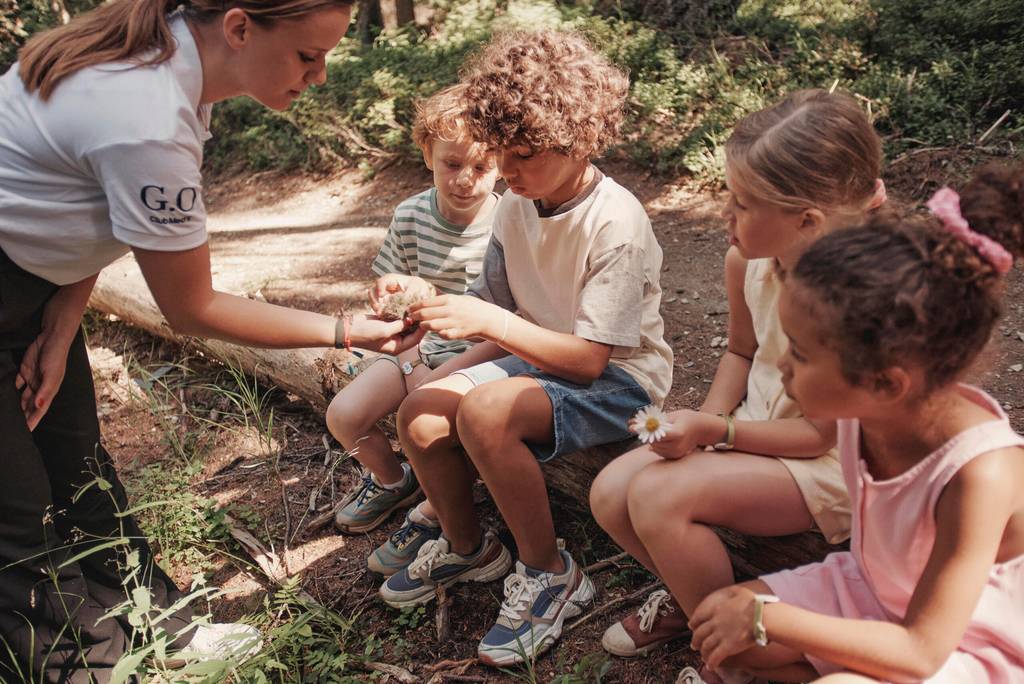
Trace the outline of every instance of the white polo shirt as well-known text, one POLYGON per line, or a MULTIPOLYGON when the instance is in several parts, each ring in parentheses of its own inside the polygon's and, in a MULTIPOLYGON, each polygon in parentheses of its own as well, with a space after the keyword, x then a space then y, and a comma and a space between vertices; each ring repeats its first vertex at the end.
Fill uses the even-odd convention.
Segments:
POLYGON ((62 286, 93 275, 133 247, 162 251, 182 251, 199 246, 207 240, 200 171, 203 141, 207 138, 211 105, 201 105, 202 67, 196 44, 183 18, 174 15, 169 23, 179 46, 170 60, 152 67, 137 67, 127 63, 110 63, 83 69, 59 83, 47 102, 25 91, 16 63, 0 80, 0 246, 19 267, 62 286))

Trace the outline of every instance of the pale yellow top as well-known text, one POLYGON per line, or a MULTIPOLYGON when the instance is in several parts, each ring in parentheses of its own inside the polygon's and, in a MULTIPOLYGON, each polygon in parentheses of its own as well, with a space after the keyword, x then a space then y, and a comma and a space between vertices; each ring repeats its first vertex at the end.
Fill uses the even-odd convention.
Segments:
MULTIPOLYGON (((733 413, 737 420, 773 420, 799 418, 802 414, 799 405, 785 393, 778 362, 785 352, 788 342, 782 328, 778 313, 778 301, 782 284, 775 271, 775 259, 751 259, 747 264, 744 285, 744 297, 752 317, 757 346, 748 377, 746 398, 733 413)), ((849 537, 850 523, 850 499, 843 479, 837 450, 833 448, 818 458, 779 458, 793 476, 820 531, 831 543, 837 543, 849 537)))

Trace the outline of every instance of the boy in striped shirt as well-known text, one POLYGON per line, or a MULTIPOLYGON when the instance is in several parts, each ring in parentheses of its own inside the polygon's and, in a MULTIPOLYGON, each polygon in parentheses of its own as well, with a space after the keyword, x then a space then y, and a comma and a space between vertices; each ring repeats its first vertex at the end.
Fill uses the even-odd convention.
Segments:
MULTIPOLYGON (((470 137, 463 117, 465 85, 456 85, 443 90, 419 104, 412 135, 433 175, 434 186, 402 202, 395 211, 391 225, 371 269, 380 277, 368 295, 376 312, 387 296, 402 292, 414 295, 462 294, 481 271, 484 256, 492 231, 492 217, 499 198, 493 191, 498 174, 494 152, 470 137)), ((384 433, 375 424, 396 410, 409 391, 435 376, 434 370, 472 346, 467 340, 445 340, 432 333, 425 336, 420 345, 395 357, 384 354, 334 397, 325 416, 329 431, 368 471, 334 518, 338 530, 351 534, 367 532, 381 525, 395 509, 412 504, 422 493, 410 466, 399 461, 384 433)), ((369 569, 389 576, 414 558, 421 544, 441 534, 436 518, 426 503, 409 511, 404 525, 368 558, 369 569)))

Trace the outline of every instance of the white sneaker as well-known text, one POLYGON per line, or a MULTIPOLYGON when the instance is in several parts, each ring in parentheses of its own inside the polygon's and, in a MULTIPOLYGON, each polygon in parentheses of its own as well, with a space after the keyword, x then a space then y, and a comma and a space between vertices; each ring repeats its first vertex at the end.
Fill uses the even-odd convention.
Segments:
POLYGON ((695 669, 687 665, 679 674, 674 684, 706 684, 705 680, 701 677, 699 672, 695 669))
POLYGON ((263 646, 259 630, 253 626, 240 623, 215 623, 198 625, 192 638, 186 646, 163 662, 163 667, 178 668, 191 662, 213 660, 232 660, 241 662, 257 654, 263 646))

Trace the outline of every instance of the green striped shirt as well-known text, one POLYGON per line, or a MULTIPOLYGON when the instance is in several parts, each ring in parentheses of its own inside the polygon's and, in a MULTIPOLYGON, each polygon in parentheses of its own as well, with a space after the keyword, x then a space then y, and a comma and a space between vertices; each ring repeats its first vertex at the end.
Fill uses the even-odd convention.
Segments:
POLYGON ((492 230, 493 212, 481 221, 467 227, 451 223, 439 213, 436 200, 436 188, 431 188, 400 203, 395 212, 387 234, 372 267, 375 274, 398 273, 421 277, 435 286, 440 293, 464 295, 468 286, 481 273, 484 256, 492 230))

